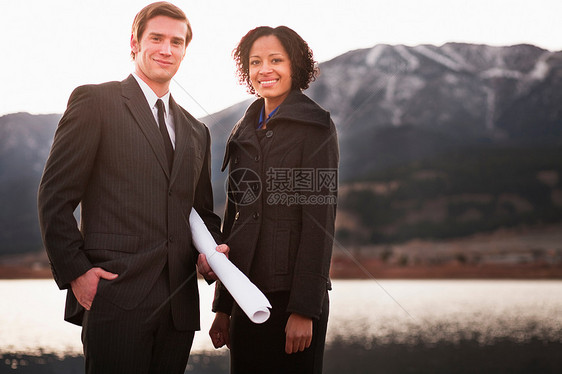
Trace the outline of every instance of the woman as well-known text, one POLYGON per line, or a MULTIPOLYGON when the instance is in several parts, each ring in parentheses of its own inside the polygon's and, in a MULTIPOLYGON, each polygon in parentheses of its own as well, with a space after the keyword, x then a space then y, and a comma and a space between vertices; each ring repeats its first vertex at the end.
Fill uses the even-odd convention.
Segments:
POLYGON ((321 373, 329 306, 328 292, 330 288, 329 271, 333 241, 337 185, 338 149, 336 130, 329 114, 301 92, 315 79, 317 72, 311 51, 305 41, 289 27, 258 27, 243 37, 234 52, 240 82, 247 85, 249 92, 259 97, 249 108, 234 128, 227 143, 222 171, 229 165, 228 197, 222 233, 230 248, 230 258, 266 295, 273 306, 269 320, 262 324, 253 324, 236 304, 223 285, 218 282, 213 306, 216 316, 209 333, 216 348, 226 345, 231 349, 231 373, 321 373))

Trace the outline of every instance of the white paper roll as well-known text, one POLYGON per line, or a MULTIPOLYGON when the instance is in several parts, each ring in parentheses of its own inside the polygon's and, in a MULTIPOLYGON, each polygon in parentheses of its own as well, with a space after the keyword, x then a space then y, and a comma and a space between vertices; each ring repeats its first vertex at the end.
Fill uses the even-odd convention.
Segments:
POLYGON ((222 253, 216 251, 217 244, 205 225, 198 213, 193 208, 190 213, 189 221, 191 228, 193 242, 197 250, 201 253, 205 255, 210 266, 219 279, 252 322, 259 324, 264 322, 269 318, 271 305, 263 293, 222 253))

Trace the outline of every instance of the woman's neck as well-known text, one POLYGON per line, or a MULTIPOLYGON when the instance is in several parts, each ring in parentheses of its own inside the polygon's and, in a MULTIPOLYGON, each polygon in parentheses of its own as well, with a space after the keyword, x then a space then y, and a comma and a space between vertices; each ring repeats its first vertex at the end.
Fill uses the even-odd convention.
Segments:
POLYGON ((265 118, 267 118, 271 113, 273 111, 283 103, 286 98, 287 98, 288 94, 285 95, 281 97, 269 98, 264 98, 264 102, 265 102, 264 106, 265 110, 265 118))

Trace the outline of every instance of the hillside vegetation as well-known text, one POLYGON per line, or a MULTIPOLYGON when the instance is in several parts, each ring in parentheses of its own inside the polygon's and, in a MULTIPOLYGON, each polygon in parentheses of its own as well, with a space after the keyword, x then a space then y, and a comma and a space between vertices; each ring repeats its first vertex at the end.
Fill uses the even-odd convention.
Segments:
POLYGON ((544 224, 562 221, 562 147, 554 145, 537 147, 530 146, 518 147, 513 146, 495 147, 482 146, 447 152, 442 155, 376 172, 342 186, 340 196, 340 210, 358 219, 340 223, 337 236, 342 242, 365 243, 403 242, 414 238, 441 239, 465 236, 484 231, 489 231, 504 227, 544 224))

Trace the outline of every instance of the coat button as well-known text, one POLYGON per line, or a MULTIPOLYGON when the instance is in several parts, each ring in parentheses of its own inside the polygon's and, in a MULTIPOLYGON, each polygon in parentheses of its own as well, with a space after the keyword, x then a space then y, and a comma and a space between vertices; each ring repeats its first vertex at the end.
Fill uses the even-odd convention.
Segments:
POLYGON ((273 136, 273 132, 272 130, 268 130, 266 133, 266 137, 269 138, 271 138, 273 136))
POLYGON ((236 212, 235 217, 234 219, 236 220, 240 219, 239 218, 240 213, 238 212, 236 212))
POLYGON ((252 216, 254 220, 257 220, 259 218, 259 214, 258 212, 254 212, 252 216))
POLYGON ((257 163, 260 159, 260 156, 258 155, 257 154, 254 158, 254 159, 257 163))
POLYGON ((253 191, 257 191, 259 189, 259 185, 256 183, 252 184, 252 187, 251 187, 253 191))
POLYGON ((239 163, 239 159, 238 156, 234 158, 234 164, 238 164, 239 163))

